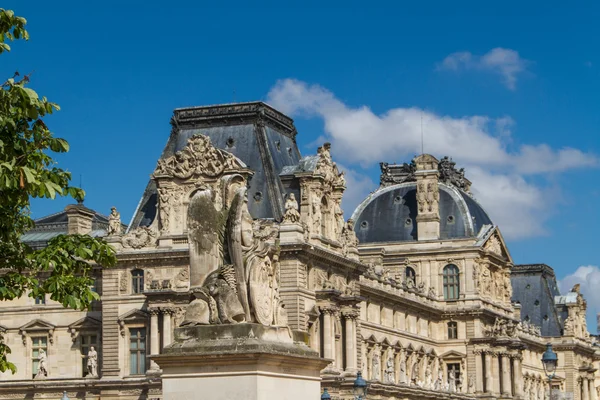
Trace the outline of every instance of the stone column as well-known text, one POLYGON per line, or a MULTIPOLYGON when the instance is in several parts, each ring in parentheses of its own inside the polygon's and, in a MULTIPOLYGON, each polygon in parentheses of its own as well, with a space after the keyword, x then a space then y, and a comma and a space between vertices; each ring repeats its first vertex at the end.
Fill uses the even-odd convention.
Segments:
POLYGON ((583 393, 582 400, 590 400, 589 391, 589 384, 587 379, 585 378, 583 378, 581 382, 582 382, 583 393))
POLYGON ((475 389, 477 394, 483 393, 483 382, 485 378, 483 371, 483 365, 482 354, 478 351, 474 352, 475 359, 475 377, 476 385, 475 389))
MULTIPOLYGON (((160 350, 159 345, 160 345, 159 340, 158 315, 159 309, 150 309, 150 351, 151 355, 155 355, 159 354, 160 350)), ((151 361, 150 366, 150 370, 158 370, 159 368, 157 364, 153 361, 151 361)))
POLYGON ((511 372, 510 365, 510 359, 508 354, 501 354, 502 370, 502 392, 503 396, 511 396, 512 394, 511 372))
POLYGON ((520 357, 516 356, 512 359, 513 363, 513 371, 514 375, 513 377, 515 384, 514 386, 515 390, 514 396, 522 396, 523 394, 523 386, 522 377, 521 362, 520 357))
POLYGON ((332 310, 328 309, 323 309, 323 340, 324 358, 329 359, 334 359, 334 355, 333 353, 334 349, 332 341, 333 336, 332 323, 332 310))
POLYGON ((589 383, 589 396, 590 400, 597 400, 598 398, 595 386, 595 381, 593 375, 592 376, 588 381, 589 383))
POLYGON ((346 357, 346 372, 356 372, 357 365, 356 362, 356 342, 355 321, 356 315, 350 313, 345 314, 346 338, 346 347, 345 351, 346 357))
POLYGON ((492 367, 492 354, 486 351, 485 356, 485 383, 486 393, 493 393, 494 391, 494 383, 492 367))
POLYGON ((163 309, 163 333, 162 331, 163 339, 163 347, 168 346, 172 341, 172 318, 173 310, 169 309, 163 309))

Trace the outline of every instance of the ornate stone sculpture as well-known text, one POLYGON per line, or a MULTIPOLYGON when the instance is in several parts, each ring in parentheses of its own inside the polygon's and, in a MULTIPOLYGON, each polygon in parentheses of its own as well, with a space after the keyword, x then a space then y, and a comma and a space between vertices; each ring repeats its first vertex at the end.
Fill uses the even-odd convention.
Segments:
POLYGON ((94 377, 98 377, 97 369, 98 355, 94 347, 92 346, 91 346, 88 352, 87 359, 87 364, 88 376, 94 377))
POLYGON ((456 169, 455 167, 456 163, 452 161, 453 160, 446 156, 439 161, 438 169, 440 173, 440 181, 454 186, 462 190, 467 193, 470 193, 470 188, 471 182, 465 178, 464 172, 464 168, 456 169))
POLYGON ((129 248, 138 249, 149 246, 155 243, 157 234, 151 227, 138 227, 138 228, 128 233, 122 237, 121 242, 124 248, 129 248))
POLYGON ((201 176, 216 177, 227 171, 245 167, 241 161, 231 154, 220 149, 213 147, 210 142, 210 138, 204 135, 194 135, 189 139, 187 144, 182 150, 167 158, 159 160, 154 173, 154 177, 165 176, 174 177, 183 180, 194 178, 201 176))
POLYGON ((467 391, 470 395, 471 394, 475 393, 476 378, 475 374, 469 374, 468 379, 468 387, 467 391))
POLYGON ((235 194, 229 208, 216 209, 214 199, 220 193, 213 193, 213 189, 209 188, 198 191, 191 199, 188 211, 188 232, 190 247, 190 268, 191 288, 195 298, 188 307, 182 325, 217 324, 248 322, 254 322, 266 325, 287 325, 287 318, 279 297, 279 266, 277 253, 271 258, 271 248, 265 240, 270 236, 260 234, 248 210, 247 191, 245 187, 235 189, 235 194))
POLYGON ((38 360, 38 371, 34 379, 43 379, 47 377, 48 375, 47 361, 47 357, 46 353, 44 349, 40 349, 39 351, 38 360))
POLYGON ((187 267, 183 267, 177 275, 175 279, 175 287, 179 289, 187 288, 189 285, 189 281, 190 277, 189 275, 189 271, 187 267))
POLYGON ((441 366, 439 366, 438 369, 438 375, 434 385, 434 389, 437 390, 442 390, 444 389, 443 376, 443 370, 441 366))
POLYGON ((107 235, 110 236, 121 235, 122 231, 122 228, 120 214, 115 207, 111 207, 111 212, 108 219, 108 224, 107 235))
POLYGON ((312 200, 312 232, 318 235, 322 234, 321 229, 322 219, 321 204, 319 199, 315 196, 312 200))
POLYGON ((404 352, 402 352, 400 356, 399 377, 399 383, 404 384, 406 383, 406 377, 407 379, 406 372, 406 356, 404 352))
POLYGON ((485 250, 500 256, 502 256, 502 245, 500 241, 500 240, 496 234, 493 234, 488 240, 485 244, 484 247, 485 250))
POLYGON ((344 220, 344 213, 340 205, 341 199, 336 199, 334 202, 334 210, 335 226, 334 224, 335 230, 335 237, 341 239, 343 234, 344 228, 346 224, 344 220))
POLYGON ((380 358, 379 351, 376 349, 373 350, 372 362, 371 375, 371 379, 374 380, 379 381, 381 377, 380 374, 381 367, 380 362, 380 358))
POLYGON ((456 378, 455 371, 452 369, 451 368, 448 372, 448 390, 451 392, 456 392, 456 378))
POLYGON ((283 218, 283 222, 292 223, 298 223, 300 220, 300 216, 298 203, 295 197, 294 193, 290 193, 285 203, 285 213, 283 218))
POLYGON ((384 380, 385 383, 395 383, 395 368, 394 364, 393 353, 389 353, 386 363, 385 373, 384 380))
POLYGON ((431 362, 427 363, 427 366, 425 372, 425 388, 429 389, 432 388, 433 384, 432 370, 434 361, 432 358, 431 362))
POLYGON ((420 382, 419 378, 420 374, 420 361, 418 357, 416 357, 412 368, 411 377, 411 384, 414 385, 420 386, 420 382))

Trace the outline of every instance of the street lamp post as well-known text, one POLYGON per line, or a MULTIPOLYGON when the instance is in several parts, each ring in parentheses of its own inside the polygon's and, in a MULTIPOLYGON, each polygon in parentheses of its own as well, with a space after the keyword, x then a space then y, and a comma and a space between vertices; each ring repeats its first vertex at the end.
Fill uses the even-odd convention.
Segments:
POLYGON ((546 350, 543 354, 542 358, 542 362, 546 376, 548 377, 549 399, 552 400, 552 386, 551 382, 555 375, 558 359, 557 354, 553 350, 551 343, 547 343, 547 346, 546 350))
POLYGON ((360 371, 359 371, 356 378, 354 382, 353 389, 355 400, 365 400, 367 395, 368 389, 368 385, 366 381, 362 378, 362 375, 360 371))

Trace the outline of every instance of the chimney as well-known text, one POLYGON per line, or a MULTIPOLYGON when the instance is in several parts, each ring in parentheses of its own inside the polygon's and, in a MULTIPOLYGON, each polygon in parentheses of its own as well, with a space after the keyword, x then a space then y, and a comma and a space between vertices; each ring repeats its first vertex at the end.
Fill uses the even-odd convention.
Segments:
POLYGON ((417 223, 417 233, 419 241, 426 240, 437 240, 440 236, 439 192, 438 185, 439 172, 438 168, 439 162, 436 158, 428 154, 423 154, 415 158, 416 169, 417 195, 418 211, 416 219, 417 223))
POLYGON ((91 233, 92 229, 92 223, 94 215, 94 212, 81 204, 76 205, 72 204, 65 207, 65 210, 67 214, 68 222, 68 234, 87 234, 91 233))

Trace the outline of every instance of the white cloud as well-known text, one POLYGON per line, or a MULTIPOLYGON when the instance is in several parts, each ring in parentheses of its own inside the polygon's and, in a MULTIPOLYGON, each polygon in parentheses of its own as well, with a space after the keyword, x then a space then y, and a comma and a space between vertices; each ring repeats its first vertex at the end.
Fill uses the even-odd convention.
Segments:
POLYGON ((600 285, 600 268, 597 266, 587 265, 589 266, 580 266, 571 274, 558 281, 559 288, 562 294, 565 294, 570 291, 575 284, 580 284, 580 290, 587 302, 587 315, 588 329, 591 333, 596 332, 596 316, 599 311, 600 313, 600 292, 598 288, 600 285))
POLYGON ((458 52, 448 55, 438 66, 438 70, 451 70, 455 71, 464 70, 480 70, 493 72, 501 76, 504 84, 509 90, 516 90, 517 76, 525 71, 530 62, 520 57, 519 53, 515 50, 502 48, 495 48, 480 57, 469 52, 458 52))
POLYGON ((382 161, 395 162, 406 161, 421 152, 421 117, 423 121, 425 152, 439 156, 450 155, 462 166, 466 167, 468 176, 474 183, 473 191, 508 238, 517 238, 544 234, 543 225, 559 196, 549 196, 548 190, 536 183, 539 179, 532 179, 531 175, 544 176, 549 173, 557 173, 570 169, 597 165, 598 160, 594 155, 570 148, 556 150, 545 144, 524 145, 516 150, 509 150, 514 122, 510 117, 493 118, 486 116, 466 116, 458 118, 440 115, 416 108, 394 108, 380 115, 373 113, 368 106, 351 107, 338 100, 334 94, 322 87, 291 79, 278 81, 268 94, 268 102, 285 113, 294 116, 323 118, 325 138, 332 142, 334 156, 350 169, 349 177, 359 184, 360 189, 347 196, 353 200, 345 201, 347 212, 351 212, 361 199, 358 194, 367 192, 366 186, 369 182, 365 176, 357 172, 356 166, 369 167, 382 161))

